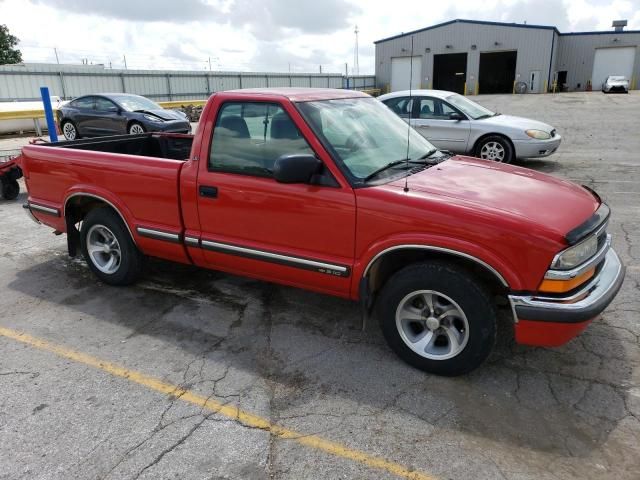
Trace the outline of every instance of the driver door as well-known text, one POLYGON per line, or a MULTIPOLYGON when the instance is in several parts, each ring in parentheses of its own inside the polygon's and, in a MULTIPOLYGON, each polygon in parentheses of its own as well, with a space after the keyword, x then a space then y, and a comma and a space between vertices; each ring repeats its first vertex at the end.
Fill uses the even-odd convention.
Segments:
POLYGON ((274 103, 229 101, 219 106, 213 129, 210 152, 202 151, 198 177, 198 207, 201 229, 201 246, 207 266, 212 268, 344 296, 349 296, 355 237, 355 198, 352 188, 338 183, 325 166, 321 176, 327 179, 320 185, 277 183, 272 174, 275 160, 285 154, 310 153, 327 162, 327 153, 314 151, 292 118, 301 124, 303 120, 292 107, 274 103))
POLYGON ((470 122, 465 115, 463 120, 453 120, 449 118, 450 114, 455 113, 462 113, 446 102, 436 97, 415 97, 412 112, 412 126, 439 149, 448 150, 458 153, 466 153, 470 134, 470 122))

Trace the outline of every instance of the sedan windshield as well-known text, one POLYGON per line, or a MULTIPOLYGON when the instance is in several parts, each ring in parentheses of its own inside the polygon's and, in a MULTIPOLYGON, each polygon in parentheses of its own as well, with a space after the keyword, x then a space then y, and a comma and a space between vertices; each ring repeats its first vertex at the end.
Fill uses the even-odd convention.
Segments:
POLYGON ((403 166, 399 161, 418 160, 435 151, 435 147, 383 104, 372 98, 350 98, 298 103, 299 108, 317 134, 327 142, 354 179, 360 181, 365 181, 375 172, 394 173, 395 167, 402 172, 403 166))
POLYGON ((468 116, 475 120, 491 117, 495 115, 495 113, 488 109, 470 100, 463 96, 456 94, 446 97, 446 101, 448 102, 460 110, 468 116))
POLYGON ((626 80, 626 77, 622 76, 610 76, 609 79, 611 81, 622 81, 626 80))
POLYGON ((142 96, 126 95, 121 96, 112 96, 111 98, 121 105, 124 109, 128 111, 147 110, 149 111, 154 110, 162 110, 162 107, 150 100, 142 96))

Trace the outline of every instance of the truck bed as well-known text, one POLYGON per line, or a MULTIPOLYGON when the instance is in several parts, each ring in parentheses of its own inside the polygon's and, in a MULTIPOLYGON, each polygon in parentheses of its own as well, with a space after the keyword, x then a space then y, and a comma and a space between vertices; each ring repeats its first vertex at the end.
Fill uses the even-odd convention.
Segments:
POLYGON ((53 143, 44 143, 39 145, 52 147, 104 152, 127 155, 151 157, 175 160, 185 160, 189 158, 194 135, 145 133, 138 135, 124 135, 89 138, 83 138, 76 140, 53 143))

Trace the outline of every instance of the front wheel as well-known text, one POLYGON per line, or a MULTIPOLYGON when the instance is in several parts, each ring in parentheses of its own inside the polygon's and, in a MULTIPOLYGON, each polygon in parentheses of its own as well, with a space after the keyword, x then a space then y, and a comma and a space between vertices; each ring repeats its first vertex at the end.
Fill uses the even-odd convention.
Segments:
POLYGON ((514 157, 514 152, 511 144, 505 137, 494 135, 482 139, 478 144, 476 148, 476 156, 483 159, 506 163, 510 163, 514 157))
POLYGON ((18 182, 15 180, 10 180, 2 183, 2 197, 7 200, 14 200, 19 195, 20 189, 18 182))
POLYGON ((83 254, 90 268, 99 279, 107 284, 119 286, 134 283, 141 271, 142 265, 142 256, 133 241, 121 218, 112 209, 104 207, 92 210, 87 214, 82 223, 81 232, 81 246, 83 254))
POLYGON ((128 133, 134 135, 141 134, 145 133, 145 128, 141 124, 136 122, 132 122, 129 126, 128 129, 128 133))
POLYGON ((400 270, 387 281, 376 303, 376 309, 383 333, 390 347, 407 363, 426 372, 447 376, 454 376, 467 373, 478 367, 488 356, 495 342, 496 328, 496 311, 490 294, 471 275, 461 268, 442 262, 413 264, 400 270))

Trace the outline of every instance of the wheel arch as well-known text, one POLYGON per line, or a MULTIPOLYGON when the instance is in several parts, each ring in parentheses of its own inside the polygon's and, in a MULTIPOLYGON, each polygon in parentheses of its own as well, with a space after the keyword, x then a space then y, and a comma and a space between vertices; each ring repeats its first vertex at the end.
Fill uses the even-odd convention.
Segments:
POLYGON ((476 278, 488 286, 492 293, 498 296, 505 296, 510 289, 510 285, 504 275, 487 262, 473 255, 457 250, 436 246, 407 244, 392 246, 381 251, 371 259, 363 271, 360 281, 360 299, 368 309, 372 308, 376 296, 392 275, 401 269, 411 264, 427 261, 445 261, 462 267, 469 272, 476 278))
POLYGON ((97 208, 108 208, 114 211, 120 217, 126 228, 135 246, 137 246, 136 239, 130 226, 125 216, 117 206, 113 202, 98 194, 81 191, 71 193, 66 197, 63 208, 63 215, 67 228, 67 236, 69 255, 75 256, 78 250, 80 243, 80 235, 76 225, 83 220, 86 215, 91 211, 97 208))

